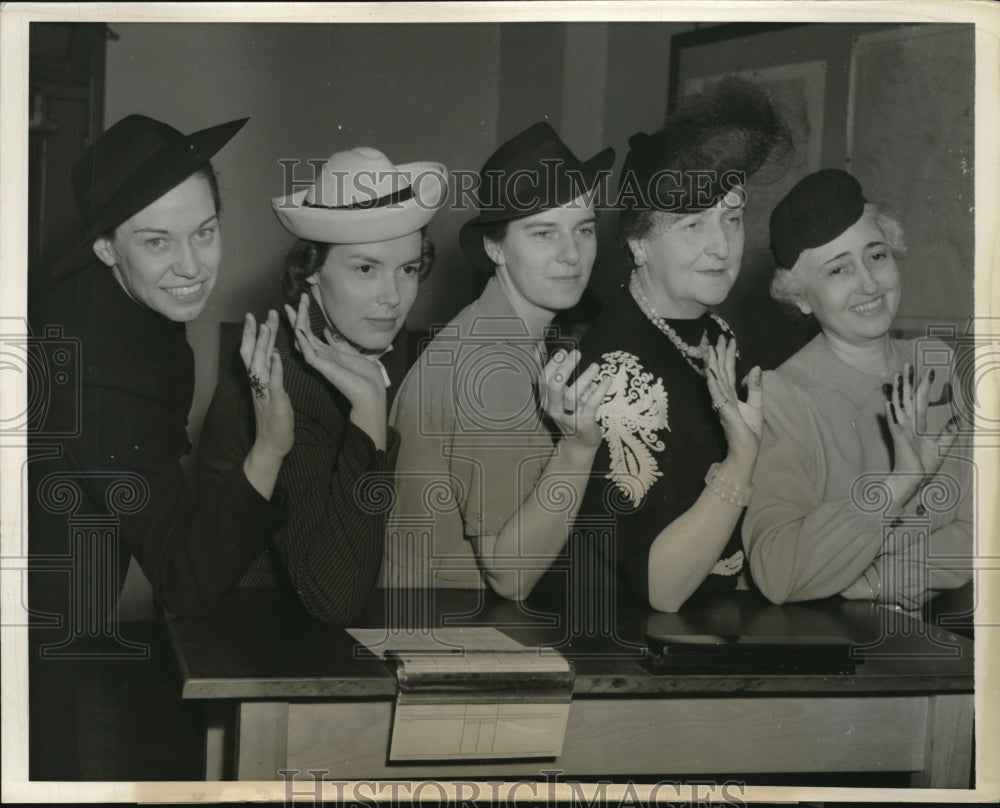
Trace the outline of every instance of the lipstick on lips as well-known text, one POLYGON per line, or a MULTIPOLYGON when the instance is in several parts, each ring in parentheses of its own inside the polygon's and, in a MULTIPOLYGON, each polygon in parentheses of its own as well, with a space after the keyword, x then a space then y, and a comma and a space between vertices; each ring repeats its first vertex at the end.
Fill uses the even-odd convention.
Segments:
POLYGON ((397 323, 397 318, 383 318, 365 317, 366 321, 376 330, 389 332, 394 329, 397 323))
POLYGON ((192 284, 180 286, 163 287, 163 290, 176 299, 181 299, 193 296, 200 293, 204 285, 204 281, 199 281, 192 284))
POLYGON ((884 299, 884 295, 879 295, 878 297, 857 305, 850 307, 850 310, 855 313, 862 314, 869 314, 879 309, 884 299))

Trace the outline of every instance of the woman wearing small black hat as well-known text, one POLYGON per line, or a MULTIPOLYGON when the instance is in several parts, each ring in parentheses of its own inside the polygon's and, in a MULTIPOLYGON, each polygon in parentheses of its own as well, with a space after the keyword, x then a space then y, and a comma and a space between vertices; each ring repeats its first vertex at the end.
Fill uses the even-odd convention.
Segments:
POLYGON ((889 335, 903 289, 897 258, 906 252, 901 224, 865 200, 859 182, 845 171, 826 169, 803 178, 773 210, 770 224, 771 244, 777 265, 770 293, 797 314, 815 317, 822 332, 764 380, 765 430, 754 478, 756 489, 742 529, 754 582, 772 602, 796 601, 837 595, 916 608, 935 590, 957 587, 970 580, 969 561, 972 550, 972 479, 958 449, 950 449, 955 436, 950 409, 941 398, 948 379, 923 365, 925 356, 939 366, 950 351, 940 342, 897 340, 889 335), (899 530, 899 544, 889 527, 893 519, 925 516, 930 509, 930 537, 910 544, 899 530), (926 498, 919 493, 927 485, 934 495, 926 498))
MULTIPOLYGON (((42 459, 30 465, 33 489, 29 548, 33 558, 69 557, 72 575, 36 571, 29 596, 34 609, 61 616, 62 627, 32 632, 44 655, 60 656, 53 648, 91 641, 88 653, 117 655, 137 651, 118 635, 116 603, 131 555, 135 557, 161 603, 178 613, 203 613, 213 608, 259 553, 280 518, 270 499, 281 463, 292 444, 293 415, 282 385, 282 366, 273 349, 278 317, 273 311, 260 326, 247 314, 240 351, 254 395, 255 441, 237 466, 223 474, 206 468, 195 490, 180 462, 192 447, 185 429, 194 391, 194 356, 186 340, 185 324, 202 313, 217 279, 222 256, 218 186, 210 159, 246 122, 241 119, 185 135, 166 124, 141 115, 129 115, 102 133, 78 160, 71 175, 75 195, 87 233, 83 266, 49 292, 33 325, 38 332, 53 328, 79 349, 79 376, 51 386, 47 405, 51 423, 76 425, 59 436, 35 438, 42 459), (80 520, 95 527, 78 534, 80 520)), ((58 674, 58 658, 49 670, 58 674)), ((35 754, 31 766, 43 765, 35 754)))
MULTIPOLYGON (((619 238, 634 267, 628 287, 599 315, 582 342, 583 361, 597 361, 615 381, 599 412, 603 438, 577 524, 606 523, 605 539, 598 541, 578 529, 570 548, 574 572, 572 587, 591 590, 622 581, 634 595, 658 610, 675 611, 696 591, 735 587, 744 563, 737 526, 746 503, 761 430, 760 371, 756 367, 747 378, 749 393, 745 403, 737 396, 737 344, 730 327, 710 309, 724 301, 739 273, 744 242, 743 210, 747 178, 787 147, 787 130, 765 95, 751 83, 727 80, 683 99, 661 132, 632 136, 619 190, 619 238)), ((613 592, 594 595, 594 603, 612 602, 613 592)))
POLYGON ((500 146, 481 168, 480 214, 463 225, 459 241, 478 268, 494 272, 482 294, 437 333, 403 383, 391 417, 402 438, 397 471, 397 502, 388 531, 384 583, 397 587, 489 587, 510 600, 525 598, 561 550, 600 437, 594 414, 608 382, 598 380, 597 365, 586 368, 576 383, 567 383, 580 357, 577 351, 558 350, 546 365, 544 334, 558 312, 576 305, 587 285, 596 254, 596 228, 593 190, 614 160, 611 148, 580 162, 547 123, 537 123, 500 146), (556 444, 549 427, 554 424, 560 435, 556 444))
MULTIPOLYGON (((268 553, 253 566, 239 586, 264 588, 286 580, 313 616, 342 624, 356 618, 369 600, 383 556, 386 517, 392 501, 389 477, 399 448, 399 434, 387 423, 388 409, 408 367, 406 318, 433 263, 435 248, 425 231, 448 197, 448 172, 442 164, 427 161, 394 165, 384 153, 370 146, 336 152, 321 166, 313 183, 272 200, 273 211, 284 228, 299 239, 287 255, 283 284, 288 318, 278 332, 277 349, 284 360, 284 382, 295 413, 296 444, 286 458, 277 483, 287 519, 273 536, 274 563, 268 553)), ((236 464, 253 439, 252 416, 245 388, 234 374, 221 380, 205 421, 200 459, 223 467, 236 464)))
MULTIPOLYGON (((258 329, 251 314, 245 320, 241 353, 255 396, 256 440, 240 466, 210 486, 219 495, 201 499, 187 481, 179 460, 191 450, 185 427, 194 389, 194 357, 185 337, 185 323, 199 316, 217 280, 222 255, 218 185, 209 159, 245 124, 241 119, 187 135, 145 116, 130 115, 105 131, 76 163, 72 178, 77 201, 97 259, 53 289, 46 298, 42 325, 61 327, 64 336, 80 340, 82 375, 78 388, 51 403, 54 408, 76 406, 71 394, 79 393, 81 433, 65 441, 62 465, 68 470, 137 473, 148 487, 146 506, 121 516, 119 535, 123 542, 122 571, 131 551, 150 580, 156 596, 175 612, 194 613, 208 611, 256 557, 278 517, 269 500, 283 458, 291 446, 292 418, 273 347, 277 324, 275 311, 258 329)), ((82 487, 100 513, 103 495, 99 481, 87 479, 82 487)))

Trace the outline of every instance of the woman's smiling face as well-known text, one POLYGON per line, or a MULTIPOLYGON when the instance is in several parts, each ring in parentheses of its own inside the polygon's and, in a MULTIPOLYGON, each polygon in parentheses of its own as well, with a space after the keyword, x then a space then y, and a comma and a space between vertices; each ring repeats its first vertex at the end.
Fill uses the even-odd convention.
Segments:
POLYGON ((215 285, 222 257, 218 212, 209 182, 202 174, 195 173, 117 227, 112 238, 99 237, 94 244, 94 252, 111 270, 119 283, 132 299, 176 322, 189 322, 201 313, 215 285))
POLYGON ((824 332, 852 345, 859 345, 885 337, 896 315, 901 293, 899 270, 883 232, 871 214, 867 213, 834 240, 820 247, 804 250, 792 271, 799 276, 801 285, 796 304, 803 313, 814 315, 824 332))
POLYGON ((734 194, 710 209, 684 215, 660 214, 666 220, 646 237, 630 240, 630 246, 637 264, 644 266, 646 279, 654 295, 657 312, 662 316, 680 318, 697 318, 709 307, 723 302, 734 284, 740 270, 745 239, 742 200, 734 194))

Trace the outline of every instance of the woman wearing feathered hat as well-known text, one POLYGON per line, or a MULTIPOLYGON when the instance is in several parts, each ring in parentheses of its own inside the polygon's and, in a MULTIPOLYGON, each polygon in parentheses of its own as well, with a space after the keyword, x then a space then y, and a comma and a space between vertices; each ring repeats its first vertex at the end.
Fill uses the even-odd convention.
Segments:
POLYGON ((461 246, 477 267, 494 272, 482 294, 437 334, 403 384, 392 417, 402 437, 397 479, 398 499, 387 538, 385 582, 392 586, 489 587, 511 599, 525 598, 561 550, 600 437, 595 420, 596 406, 607 386, 597 378, 597 366, 587 368, 575 384, 566 383, 579 358, 577 351, 557 351, 545 365, 544 333, 558 311, 574 307, 585 290, 596 254, 594 190, 614 160, 611 148, 580 162, 547 123, 536 124, 500 146, 481 168, 480 213, 461 228, 461 246), (542 417, 546 413, 561 433, 557 445, 542 417))
POLYGON ((583 361, 598 362, 614 382, 598 413, 603 437, 580 516, 614 523, 606 541, 574 539, 570 548, 574 571, 596 570, 601 581, 575 576, 572 586, 590 588, 621 582, 636 596, 660 611, 675 611, 697 591, 735 587, 743 566, 737 526, 746 502, 761 431, 760 369, 753 369, 746 380, 750 392, 744 402, 737 396, 737 346, 731 328, 710 309, 725 300, 740 270, 744 242, 743 213, 747 180, 764 164, 779 155, 788 144, 786 128, 765 94, 750 82, 728 78, 684 98, 659 133, 633 135, 621 178, 619 238, 633 266, 627 287, 598 317, 582 342, 583 361))
MULTIPOLYGON (((388 407, 407 369, 405 321, 422 281, 431 269, 435 251, 425 229, 447 198, 448 173, 442 164, 427 162, 394 165, 385 154, 368 146, 334 153, 320 169, 312 185, 272 200, 272 207, 282 226, 298 239, 287 256, 283 283, 288 321, 280 330, 275 345, 285 364, 284 382, 295 413, 295 443, 277 479, 286 510, 286 522, 275 532, 273 546, 279 563, 264 555, 245 577, 244 586, 271 585, 275 574, 289 582, 310 612, 322 620, 342 623, 357 617, 374 585, 383 553, 385 517, 391 502, 391 471, 399 444, 399 434, 387 424, 388 407)), ((250 399, 241 385, 220 384, 205 422, 202 461, 225 466, 239 457, 252 438, 250 399)))
POLYGON ((51 424, 76 425, 63 436, 37 436, 35 445, 55 444, 60 456, 31 464, 33 488, 30 551, 35 556, 66 556, 70 518, 112 519, 113 531, 95 530, 71 558, 75 576, 34 574, 30 591, 33 608, 61 615, 64 626, 50 640, 97 631, 87 620, 101 620, 103 641, 116 646, 117 624, 111 617, 131 552, 148 578, 157 598, 177 613, 207 612, 248 568, 279 521, 270 500, 278 470, 292 440, 292 413, 282 386, 282 367, 273 350, 278 315, 273 311, 258 329, 251 314, 246 317, 241 347, 244 387, 254 386, 253 440, 228 472, 196 490, 186 478, 180 459, 192 449, 185 429, 194 389, 194 357, 185 337, 185 324, 201 314, 216 282, 222 257, 219 188, 210 159, 241 129, 244 118, 185 135, 165 123, 140 115, 130 115, 103 132, 76 162, 71 181, 88 237, 84 246, 91 259, 47 294, 36 329, 60 328, 60 338, 79 346, 79 377, 65 361, 66 379, 54 375, 47 406, 51 424), (70 516, 65 509, 71 488, 77 491, 70 516))
POLYGON ((822 332, 774 372, 764 374, 765 428, 754 479, 756 489, 742 529, 754 582, 772 602, 798 601, 837 595, 916 609, 937 590, 959 587, 971 579, 973 480, 966 450, 951 446, 955 438, 945 372, 935 376, 933 364, 947 371, 951 352, 942 342, 893 339, 889 333, 902 293, 902 276, 897 259, 905 253, 904 233, 898 221, 865 199, 860 182, 844 170, 826 169, 805 177, 775 206, 770 219, 771 246, 777 263, 770 293, 796 315, 814 317, 822 332), (928 532, 921 538, 919 528, 891 530, 893 519, 928 519, 928 532))

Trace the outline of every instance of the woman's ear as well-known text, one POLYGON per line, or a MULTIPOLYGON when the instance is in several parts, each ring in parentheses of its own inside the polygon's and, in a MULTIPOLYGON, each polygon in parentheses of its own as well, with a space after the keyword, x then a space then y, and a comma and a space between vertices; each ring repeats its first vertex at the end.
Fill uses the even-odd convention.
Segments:
POLYGON ((495 266, 501 266, 505 264, 502 247, 502 243, 493 241, 485 236, 483 236, 483 246, 486 253, 495 266))
POLYGON ((631 251, 634 264, 638 267, 646 264, 647 258, 643 239, 632 238, 626 240, 631 251))
POLYGON ((92 249, 100 261, 110 268, 116 265, 117 262, 112 244, 110 240, 104 237, 100 237, 93 242, 92 249))

